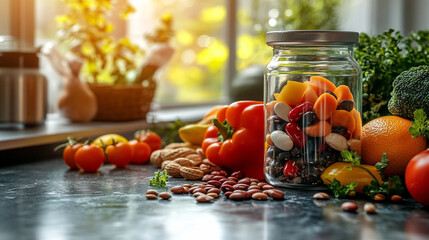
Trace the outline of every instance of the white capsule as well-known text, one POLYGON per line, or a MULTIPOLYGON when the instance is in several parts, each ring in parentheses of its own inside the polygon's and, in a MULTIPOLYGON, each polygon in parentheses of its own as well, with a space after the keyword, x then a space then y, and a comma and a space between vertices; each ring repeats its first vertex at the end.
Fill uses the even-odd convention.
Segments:
POLYGON ((288 114, 292 109, 289 105, 283 102, 279 102, 275 104, 274 109, 275 112, 279 117, 287 122, 290 122, 288 114))
POLYGON ((277 130, 271 133, 271 138, 275 146, 280 149, 284 151, 290 151, 293 147, 293 142, 291 138, 289 137, 287 133, 279 130, 277 130))

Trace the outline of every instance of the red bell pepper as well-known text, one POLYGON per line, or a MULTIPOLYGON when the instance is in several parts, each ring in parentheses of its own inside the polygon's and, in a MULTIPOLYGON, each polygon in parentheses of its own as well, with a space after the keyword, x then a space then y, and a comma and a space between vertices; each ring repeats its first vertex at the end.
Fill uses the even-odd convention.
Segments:
POLYGON ((218 111, 216 119, 212 122, 215 124, 207 129, 202 145, 203 150, 210 161, 222 167, 235 171, 243 171, 247 177, 260 179, 264 179, 264 112, 263 103, 258 101, 238 101, 225 106, 218 111))

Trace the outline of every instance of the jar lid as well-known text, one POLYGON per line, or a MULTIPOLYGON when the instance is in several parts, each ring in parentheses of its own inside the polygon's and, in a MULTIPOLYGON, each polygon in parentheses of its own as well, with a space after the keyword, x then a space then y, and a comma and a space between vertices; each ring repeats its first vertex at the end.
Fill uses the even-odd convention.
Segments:
POLYGON ((350 31, 330 31, 326 30, 322 31, 316 30, 292 30, 290 31, 271 31, 266 33, 266 44, 270 46, 287 45, 348 45, 357 44, 359 41, 359 33, 350 31))

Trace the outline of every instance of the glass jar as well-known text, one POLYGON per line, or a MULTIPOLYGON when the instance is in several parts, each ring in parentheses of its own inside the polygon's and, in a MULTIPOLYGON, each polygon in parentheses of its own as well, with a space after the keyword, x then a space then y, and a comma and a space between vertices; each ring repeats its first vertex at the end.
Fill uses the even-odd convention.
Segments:
POLYGON ((324 188, 321 176, 325 169, 336 162, 341 160, 341 150, 347 150, 360 151, 362 88, 360 76, 360 67, 353 57, 353 48, 358 42, 359 36, 358 32, 335 31, 275 31, 266 33, 266 44, 273 47, 273 57, 266 67, 265 72, 264 95, 266 125, 265 130, 266 149, 265 154, 265 177, 270 184, 278 186, 317 189, 324 188))

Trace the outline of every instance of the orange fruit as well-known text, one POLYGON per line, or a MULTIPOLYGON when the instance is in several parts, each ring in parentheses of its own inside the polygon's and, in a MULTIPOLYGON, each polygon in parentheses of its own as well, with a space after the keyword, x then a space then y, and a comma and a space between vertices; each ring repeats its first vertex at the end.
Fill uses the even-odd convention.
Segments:
POLYGON ((385 116, 373 120, 364 125, 362 129, 361 148, 361 153, 362 163, 373 165, 380 161, 383 153, 386 153, 389 160, 389 164, 384 173, 387 176, 392 176, 396 175, 403 176, 407 165, 411 158, 427 148, 427 142, 425 137, 421 136, 414 138, 411 135, 408 130, 411 125, 411 121, 397 116, 385 116))

